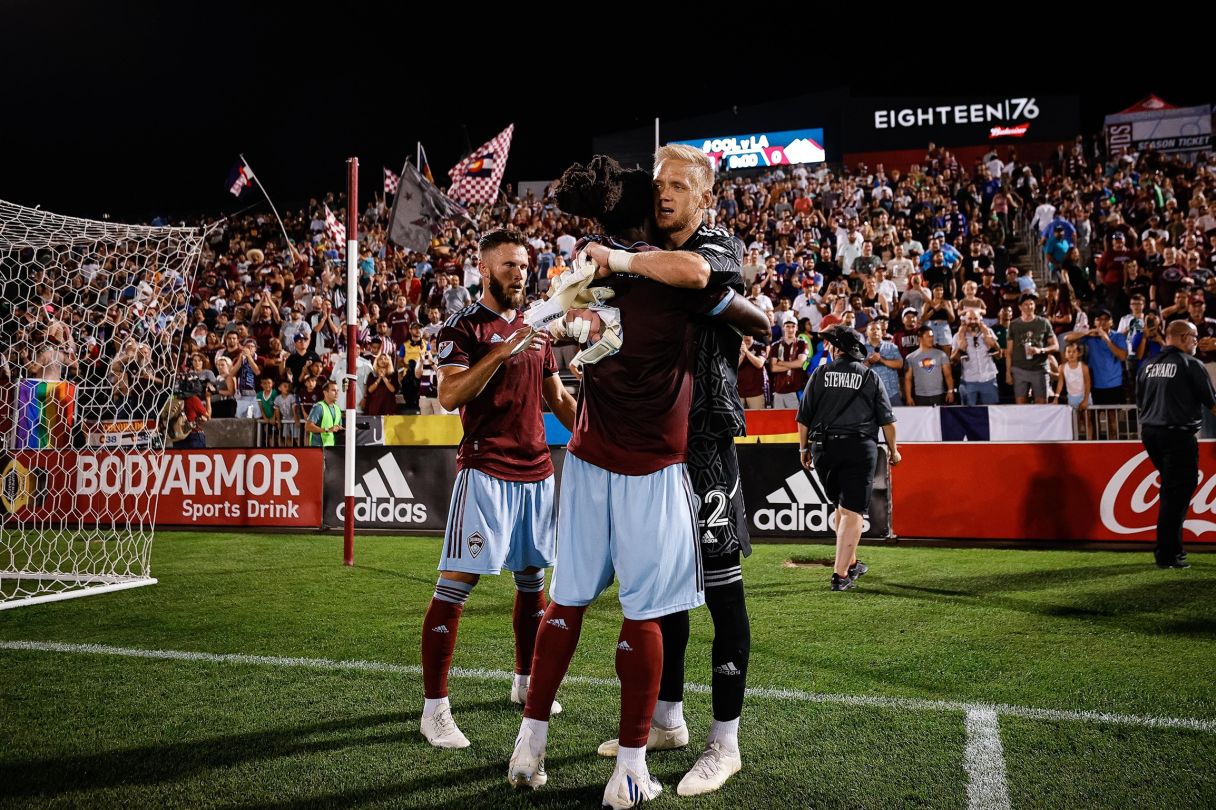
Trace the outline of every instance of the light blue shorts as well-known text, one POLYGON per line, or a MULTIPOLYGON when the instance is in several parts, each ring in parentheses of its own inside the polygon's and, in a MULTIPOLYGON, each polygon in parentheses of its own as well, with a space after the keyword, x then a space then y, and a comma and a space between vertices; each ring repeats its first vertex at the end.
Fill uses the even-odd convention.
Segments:
POLYGON ((550 590, 550 600, 566 606, 588 606, 613 580, 614 572, 620 583, 619 598, 625 618, 636 620, 650 619, 704 605, 704 582, 692 489, 685 464, 675 464, 645 476, 631 476, 611 472, 567 454, 563 468, 558 519, 558 554, 550 590))
POLYGON ((503 568, 514 572, 552 566, 555 554, 554 480, 552 475, 540 481, 527 483, 502 480, 475 469, 465 469, 458 472, 448 515, 443 552, 438 567, 440 571, 454 571, 475 574, 499 574, 503 568))

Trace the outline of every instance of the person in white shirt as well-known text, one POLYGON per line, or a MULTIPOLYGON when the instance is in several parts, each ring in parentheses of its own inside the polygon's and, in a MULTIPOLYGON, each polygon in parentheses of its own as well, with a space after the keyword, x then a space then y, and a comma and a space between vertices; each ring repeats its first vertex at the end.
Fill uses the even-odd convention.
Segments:
POLYGON ((577 239, 571 235, 564 233, 557 237, 556 244, 559 251, 568 259, 572 259, 572 253, 577 243, 577 239))
POLYGON ((748 299, 751 303, 766 313, 774 310, 774 305, 770 298, 762 292, 762 285, 758 282, 751 284, 751 294, 748 299))
POLYGON ((1030 224, 1035 233, 1042 233, 1043 229, 1054 219, 1057 208, 1043 196, 1041 203, 1036 209, 1030 224))
POLYGON ((896 283, 886 276, 888 272, 886 266, 880 265, 875 270, 874 276, 876 291, 880 295, 886 300, 889 306, 894 306, 899 297, 899 291, 896 283))
POLYGON ((802 290, 794 300, 792 308, 798 319, 806 318, 810 320, 812 331, 819 331, 819 325, 823 317, 823 313, 820 307, 821 301, 817 285, 812 284, 802 290))

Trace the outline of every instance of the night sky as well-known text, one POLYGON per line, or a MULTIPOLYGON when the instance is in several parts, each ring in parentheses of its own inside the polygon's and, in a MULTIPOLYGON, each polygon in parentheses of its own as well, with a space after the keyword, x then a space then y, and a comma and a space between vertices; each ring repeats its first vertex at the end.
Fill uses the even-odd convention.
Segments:
POLYGON ((655 115, 670 120, 847 85, 856 93, 921 95, 1007 88, 1022 93, 1074 92, 1083 95, 1082 122, 1096 130, 1104 114, 1131 104, 1152 90, 1177 104, 1212 101, 1212 83, 1187 80, 1186 76, 1211 76, 1179 64, 1175 78, 1112 72, 1090 81, 1088 68, 1067 71, 1094 91, 1060 82, 1055 65, 1037 71, 1002 67, 945 84, 893 82, 884 73, 866 74, 822 52, 787 69, 771 58, 724 60, 717 46, 673 59, 668 45, 659 61, 623 58, 632 52, 586 46, 579 34, 503 28, 482 19, 458 46, 451 31, 371 14, 349 24, 353 50, 340 41, 340 20, 315 13, 299 18, 207 4, 196 9, 126 3, 120 14, 110 4, 81 5, 11 1, 5 4, 6 121, 0 129, 0 198, 71 215, 145 221, 154 215, 225 214, 254 201, 249 196, 238 202, 223 189, 227 173, 241 151, 282 209, 344 185, 345 157, 359 156, 363 199, 380 188, 382 164, 396 170, 421 138, 438 178, 465 153, 514 121, 517 130, 507 169, 507 181, 553 179, 569 162, 588 158, 593 135, 652 124, 655 115))

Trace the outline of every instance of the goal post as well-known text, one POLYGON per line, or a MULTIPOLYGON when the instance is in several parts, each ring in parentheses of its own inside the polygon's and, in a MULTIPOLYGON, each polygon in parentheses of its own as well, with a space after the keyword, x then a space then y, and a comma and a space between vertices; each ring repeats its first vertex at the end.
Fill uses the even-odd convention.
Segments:
POLYGON ((170 420, 168 416, 186 328, 190 288, 203 244, 198 229, 130 225, 74 218, 0 201, 0 610, 153 584, 150 561, 159 489, 138 478, 160 468, 170 420))

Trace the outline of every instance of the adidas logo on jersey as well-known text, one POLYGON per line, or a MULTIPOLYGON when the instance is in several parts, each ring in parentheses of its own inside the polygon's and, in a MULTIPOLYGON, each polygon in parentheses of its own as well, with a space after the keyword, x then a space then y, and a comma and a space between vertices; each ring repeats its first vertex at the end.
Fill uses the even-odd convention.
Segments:
POLYGON ((540 610, 533 614, 532 618, 538 619, 543 618, 545 612, 544 610, 540 610))
MULTIPOLYGON (((355 520, 367 522, 413 524, 425 522, 427 518, 427 508, 425 504, 415 502, 413 493, 405 476, 393 454, 389 452, 380 457, 373 468, 364 474, 354 489, 355 507, 355 520)), ((345 504, 344 500, 338 503, 336 513, 339 522, 345 519, 345 504)))
POLYGON ((701 538, 701 543, 711 545, 716 543, 716 539, 711 531, 706 530, 701 538))
POLYGON ((634 650, 633 649, 626 640, 621 640, 617 647, 618 650, 629 652, 634 650))
POLYGON ((449 632, 445 625, 440 625, 432 628, 432 632, 443 634, 448 634, 449 632))
MULTIPOLYGON (((808 472, 800 469, 785 480, 784 486, 770 493, 765 500, 775 507, 754 510, 751 514, 753 524, 757 530, 806 531, 830 532, 835 530, 835 507, 824 494, 824 488, 815 471, 808 472)), ((863 532, 870 529, 869 516, 863 516, 863 532)))
POLYGON ((717 674, 737 676, 743 673, 736 667, 733 662, 728 662, 724 664, 714 667, 712 671, 717 674))
POLYGON ((504 341, 504 339, 501 335, 496 333, 491 338, 489 343, 494 344, 500 343, 504 341))
POLYGON ((548 624, 563 630, 568 630, 569 628, 564 619, 558 618, 548 620, 547 624, 548 624))

